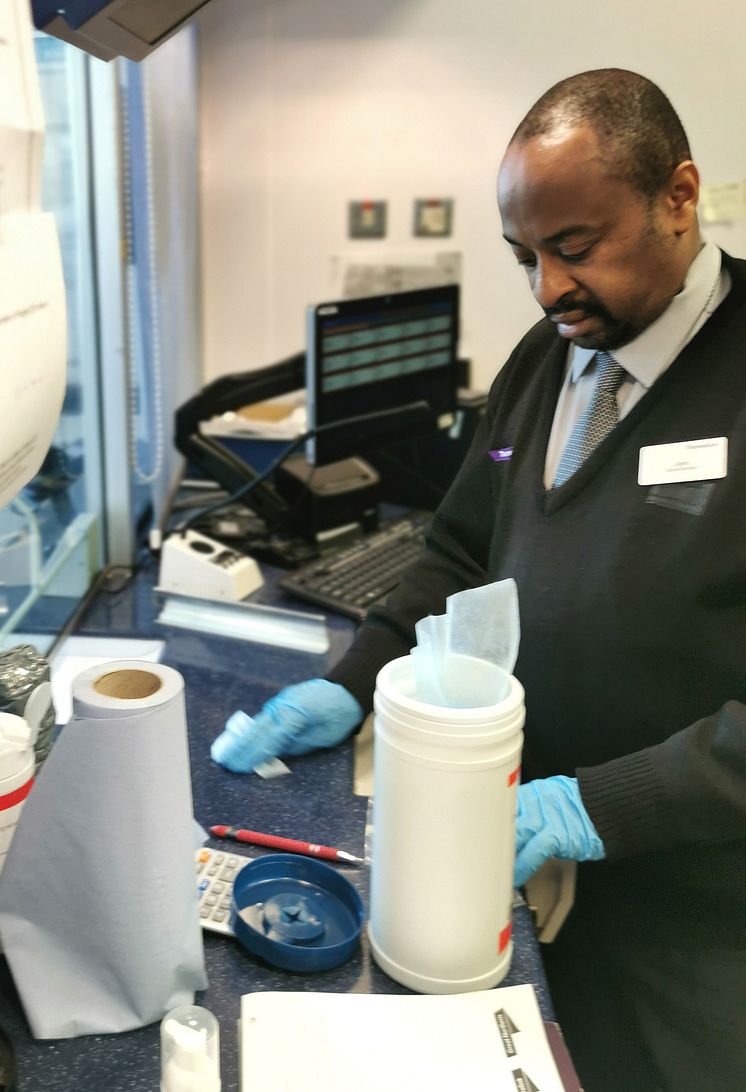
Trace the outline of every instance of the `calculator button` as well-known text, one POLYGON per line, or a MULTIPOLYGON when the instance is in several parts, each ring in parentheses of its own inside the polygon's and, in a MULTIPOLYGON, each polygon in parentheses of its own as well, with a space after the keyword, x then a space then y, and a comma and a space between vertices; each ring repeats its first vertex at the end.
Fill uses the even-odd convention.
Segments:
POLYGON ((230 921, 232 906, 233 880, 237 873, 251 860, 245 855, 228 855, 205 847, 195 852, 196 880, 200 917, 202 927, 229 936, 234 934, 230 921))

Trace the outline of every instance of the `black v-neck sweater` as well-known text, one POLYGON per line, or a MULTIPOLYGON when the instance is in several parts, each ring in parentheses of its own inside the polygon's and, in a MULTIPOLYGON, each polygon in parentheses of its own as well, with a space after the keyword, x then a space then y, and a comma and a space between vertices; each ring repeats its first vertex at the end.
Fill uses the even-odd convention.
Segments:
POLYGON ((602 928, 623 938, 724 947, 746 945, 746 262, 722 256, 733 282, 729 296, 660 378, 565 485, 547 492, 542 484, 547 445, 568 349, 549 322, 543 319, 522 340, 493 384, 486 414, 458 476, 434 519, 427 550, 383 608, 371 612, 352 648, 329 677, 345 686, 369 709, 378 669, 413 646, 415 620, 442 612, 448 594, 508 576, 517 580, 521 618, 521 645, 515 672, 527 692, 523 780, 560 773, 578 776, 584 802, 604 842, 609 859, 580 868, 578 902, 590 908, 602 928), (637 484, 640 447, 715 437, 728 437, 728 474, 714 481, 644 487, 637 484), (512 447, 511 459, 497 462, 488 452, 512 447))

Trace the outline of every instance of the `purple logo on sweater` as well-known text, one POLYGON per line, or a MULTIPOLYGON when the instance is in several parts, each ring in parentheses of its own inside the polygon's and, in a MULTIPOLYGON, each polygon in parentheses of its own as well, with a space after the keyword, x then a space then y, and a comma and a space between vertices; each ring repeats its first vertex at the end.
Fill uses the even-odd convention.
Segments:
POLYGON ((488 453, 492 460, 496 462, 503 462, 510 461, 513 453, 513 447, 504 447, 506 448, 501 448, 490 451, 488 453))

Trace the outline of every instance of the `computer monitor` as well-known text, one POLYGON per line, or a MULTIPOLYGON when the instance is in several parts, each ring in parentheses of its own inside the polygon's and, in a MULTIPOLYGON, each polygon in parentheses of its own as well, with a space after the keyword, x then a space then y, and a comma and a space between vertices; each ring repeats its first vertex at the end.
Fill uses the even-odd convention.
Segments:
POLYGON ((418 435, 448 425, 456 408, 458 359, 459 289, 455 284, 365 298, 328 302, 307 308, 306 389, 309 430, 332 424, 336 426, 309 439, 305 456, 312 465, 320 466, 358 454, 407 435, 418 435), (376 420, 344 426, 345 420, 369 413, 380 413, 376 420), (424 402, 428 404, 407 415, 405 407, 424 402))

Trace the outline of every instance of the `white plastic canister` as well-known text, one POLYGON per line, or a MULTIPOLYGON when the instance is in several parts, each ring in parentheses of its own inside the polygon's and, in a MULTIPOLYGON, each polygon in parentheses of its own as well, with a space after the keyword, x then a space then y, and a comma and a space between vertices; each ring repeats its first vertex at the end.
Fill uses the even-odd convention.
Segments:
POLYGON ((464 656, 459 666, 475 680, 474 694, 488 690, 500 697, 495 704, 470 708, 444 708, 416 700, 412 657, 394 659, 379 672, 374 700, 374 798, 370 904, 368 934, 375 960, 392 978, 417 991, 427 993, 454 993, 493 987, 506 975, 512 954, 511 929, 516 798, 525 714, 523 689, 518 681, 495 665, 464 656))
POLYGON ((33 783, 35 762, 31 729, 23 718, 9 713, 0 713, 0 872, 3 867, 18 821, 24 803, 33 783))

